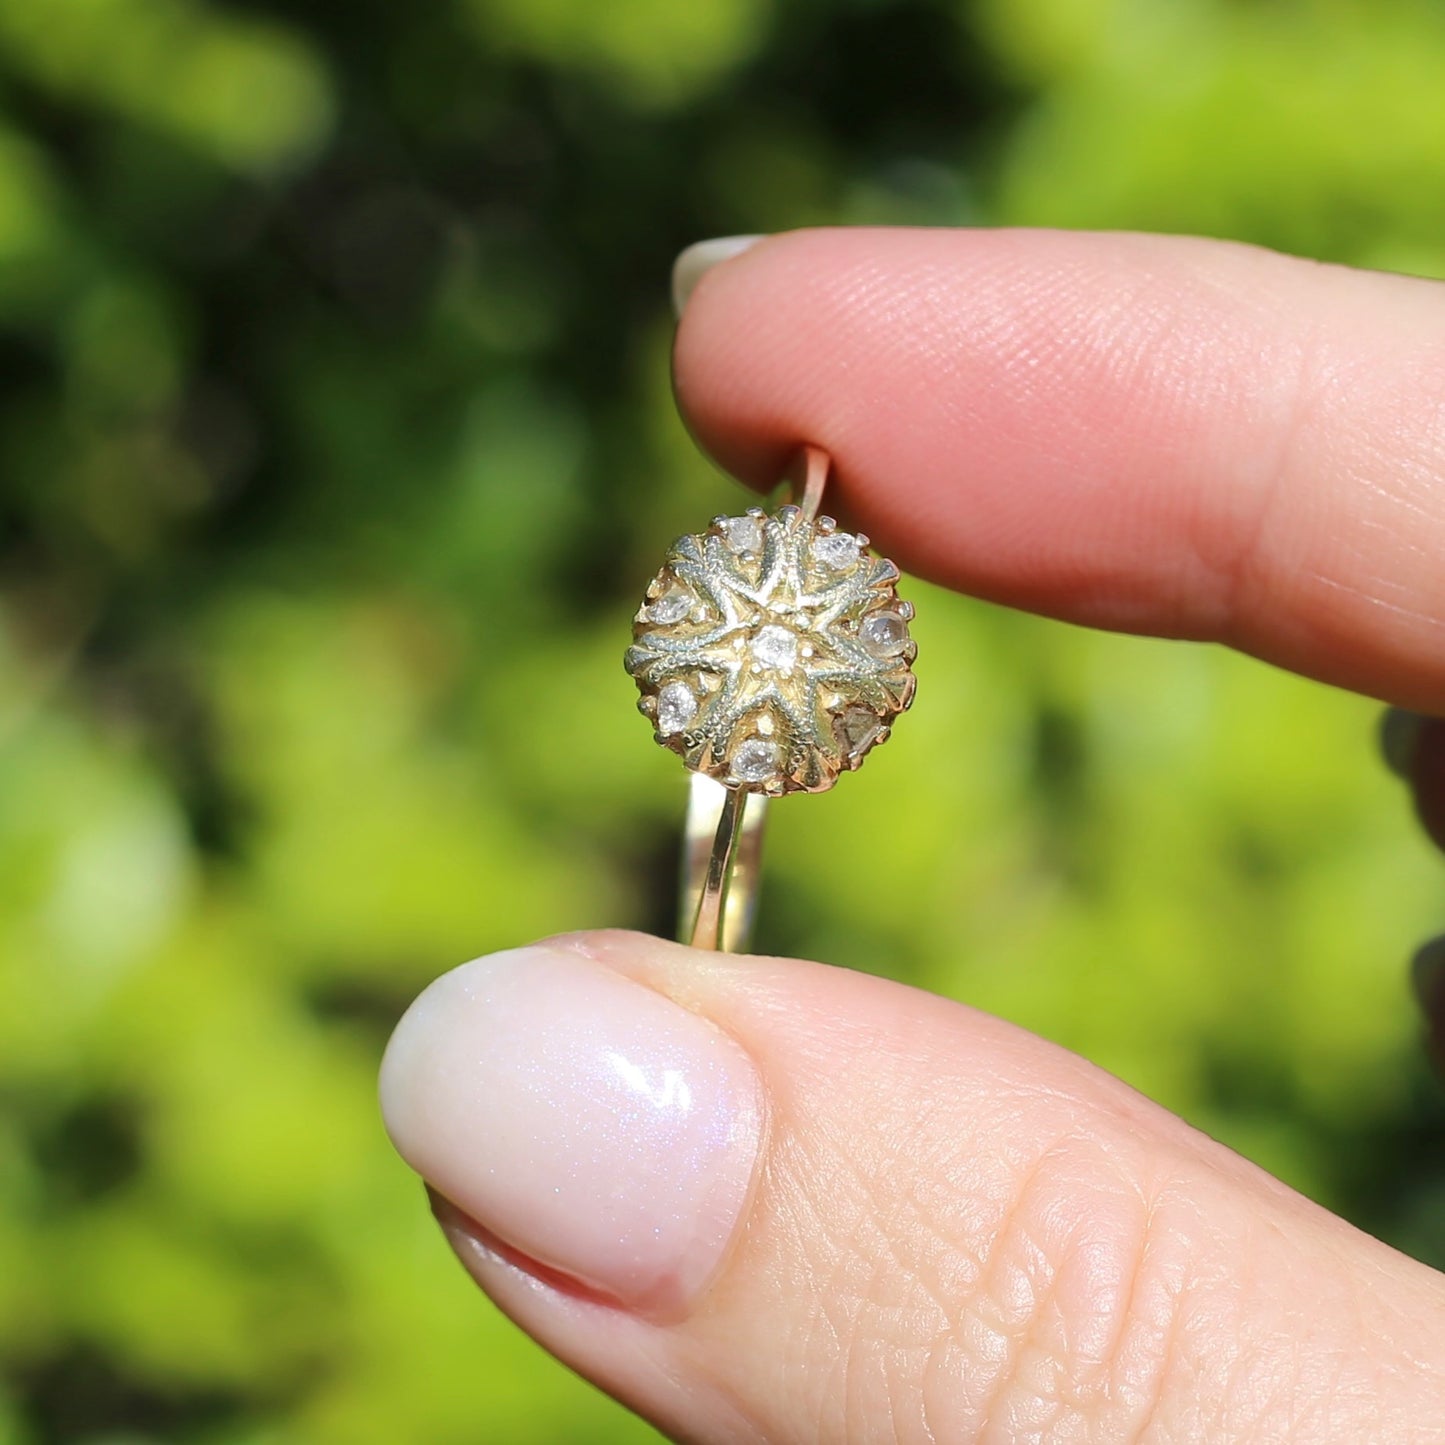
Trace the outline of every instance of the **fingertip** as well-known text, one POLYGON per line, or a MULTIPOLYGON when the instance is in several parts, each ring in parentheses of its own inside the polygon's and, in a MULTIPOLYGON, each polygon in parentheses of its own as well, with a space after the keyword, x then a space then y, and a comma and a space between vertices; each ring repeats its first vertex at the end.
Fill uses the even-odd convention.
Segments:
POLYGON ((785 458, 805 440, 830 451, 844 511, 907 570, 993 601, 1120 631, 1223 641, 1296 671, 1424 710, 1445 706, 1445 585, 1431 560, 1445 545, 1431 498, 1445 479, 1438 418, 1445 292, 1427 282, 1318 265, 1248 247, 1179 237, 998 230, 830 229, 787 233, 720 274, 691 299, 675 352, 676 395, 692 434, 726 470, 755 485, 769 485, 785 458))
POLYGON ((1408 1378, 1399 1361, 1437 1326, 1438 1302, 1405 1263, 1262 1177, 1080 1059, 961 1006, 872 976, 791 960, 704 954, 632 933, 577 935, 467 965, 433 986, 396 1031, 383 1088, 397 1145, 443 1197, 438 1221, 470 1274, 505 1311, 561 1358, 676 1437, 701 1440, 856 1438, 977 1438, 992 1427, 1019 1434, 1038 1408, 1037 1380, 1056 1387, 1058 1437, 1134 1438, 1142 1420, 1244 1419, 1263 1388, 1284 1420, 1304 1409, 1330 1411, 1340 1441, 1357 1439, 1378 1379, 1390 1380, 1386 1409, 1411 1410, 1437 1386, 1427 1366, 1408 1378), (1321 1401, 1320 1369, 1342 1359, 1351 1365, 1321 1401))
POLYGON ((399 1023, 382 1061, 382 1115, 398 1151, 435 1191, 520 1255, 638 1310, 683 1310, 717 1271, 742 1213, 759 1149, 764 1115, 761 1082, 742 1048, 711 1023, 571 947, 544 945, 493 955, 453 970, 426 989, 399 1023))

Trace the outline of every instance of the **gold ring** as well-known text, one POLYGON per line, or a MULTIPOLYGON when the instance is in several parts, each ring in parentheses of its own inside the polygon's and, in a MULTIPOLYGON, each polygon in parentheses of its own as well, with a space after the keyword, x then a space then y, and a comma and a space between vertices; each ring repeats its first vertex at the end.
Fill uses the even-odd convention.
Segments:
POLYGON ((917 650, 909 631, 914 608, 897 596, 898 567, 869 551, 867 536, 843 531, 819 511, 831 464, 825 451, 807 447, 801 504, 716 518, 708 530, 674 542, 636 614, 625 666, 640 688, 639 710, 652 722, 656 741, 680 755, 693 776, 684 842, 679 937, 696 947, 746 952, 756 905, 764 820, 769 799, 793 793, 825 791, 889 736, 894 719, 911 704, 917 682, 911 669, 917 650))

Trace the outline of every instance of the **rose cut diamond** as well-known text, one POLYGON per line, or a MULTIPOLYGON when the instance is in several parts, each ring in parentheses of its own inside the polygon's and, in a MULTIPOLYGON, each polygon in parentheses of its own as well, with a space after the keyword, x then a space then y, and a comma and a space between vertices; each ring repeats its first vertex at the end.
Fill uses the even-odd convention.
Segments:
POLYGON ((884 658, 895 656, 905 649, 909 641, 906 620, 896 612, 884 611, 872 614, 863 621, 859 630, 859 638, 865 648, 875 657, 884 658))
POLYGON ((647 606, 646 612, 650 621, 663 625, 678 622, 687 616, 697 602, 695 594, 680 584, 675 584, 647 606))
POLYGON ((720 525, 729 547, 736 553, 745 556, 754 556, 760 554, 762 547, 762 525, 760 519, 752 516, 726 518, 720 525))
POLYGON ((776 744, 757 738, 750 738, 741 743, 734 754, 731 770, 733 777, 742 782, 753 783, 764 783, 774 776, 777 770, 779 750, 776 744))
POLYGON ((858 755, 866 751, 876 739, 883 726, 882 720, 866 706, 851 705, 838 715, 835 726, 850 755, 858 755))
POLYGON ((857 538, 847 533, 820 534, 812 544, 812 555, 818 562, 834 571, 842 571, 855 564, 859 557, 859 544, 857 538))
POLYGON ((684 731, 698 713, 698 701, 686 682, 673 681, 665 684, 659 691, 657 699, 656 722, 658 732, 664 737, 671 736, 684 731))
POLYGON ((773 624, 761 627, 752 643, 751 653, 754 660, 767 668, 785 671, 792 669, 797 661, 798 639, 792 631, 785 627, 773 624))

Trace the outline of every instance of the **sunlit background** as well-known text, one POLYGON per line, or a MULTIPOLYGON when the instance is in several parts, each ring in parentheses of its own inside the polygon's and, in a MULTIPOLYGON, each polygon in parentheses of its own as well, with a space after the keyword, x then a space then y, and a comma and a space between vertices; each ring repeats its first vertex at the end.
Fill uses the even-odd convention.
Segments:
MULTIPOLYGON (((1445 274, 1445 10, 1422 0, 497 0, 0 0, 0 1441, 7 1445, 624 1441, 650 1434, 531 1346, 465 1283, 378 1126, 373 1073, 390 1024, 427 979, 471 955, 577 925, 667 926, 684 774, 650 739, 620 664, 632 610, 667 541, 742 498, 689 448, 669 401, 667 267, 691 239, 820 223, 1037 224, 1197 231, 1370 266, 1445 274)), ((1083 1051, 1324 1202, 1418 1256, 1445 1264, 1445 1132, 1406 991, 1407 955, 1445 920, 1445 878, 1372 751, 1375 707, 1212 649, 1093 635, 914 586, 921 700, 886 749, 832 794, 776 807, 759 946, 887 972, 994 1010, 1083 1051)))

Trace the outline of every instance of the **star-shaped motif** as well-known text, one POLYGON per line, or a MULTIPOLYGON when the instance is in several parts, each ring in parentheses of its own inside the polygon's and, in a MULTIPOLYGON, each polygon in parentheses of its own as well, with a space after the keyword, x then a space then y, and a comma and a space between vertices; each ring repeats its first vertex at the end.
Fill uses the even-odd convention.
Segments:
POLYGON ((912 607, 896 598, 897 567, 866 552, 867 538, 840 532, 829 517, 810 524, 795 506, 768 517, 755 509, 744 517, 718 518, 708 532, 682 537, 674 544, 637 614, 626 666, 643 693, 638 707, 653 720, 658 741, 680 753, 688 765, 732 786, 771 793, 826 790, 843 770, 855 768, 913 698, 915 645, 907 634, 912 607))

